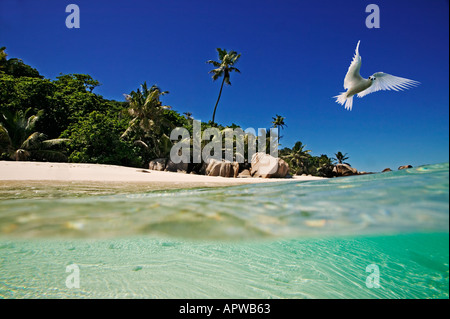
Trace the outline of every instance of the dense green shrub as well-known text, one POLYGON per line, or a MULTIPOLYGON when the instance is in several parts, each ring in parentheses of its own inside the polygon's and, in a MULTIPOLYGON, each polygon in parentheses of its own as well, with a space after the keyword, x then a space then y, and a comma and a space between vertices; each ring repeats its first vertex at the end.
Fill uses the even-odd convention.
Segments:
POLYGON ((137 154, 137 149, 130 143, 120 139, 121 133, 125 130, 127 121, 118 119, 113 117, 109 114, 100 113, 99 111, 93 111, 85 118, 80 118, 78 122, 70 124, 67 130, 63 132, 62 137, 69 138, 71 141, 68 146, 68 158, 70 162, 83 163, 92 163, 109 164, 140 167, 143 165, 141 157, 137 154))

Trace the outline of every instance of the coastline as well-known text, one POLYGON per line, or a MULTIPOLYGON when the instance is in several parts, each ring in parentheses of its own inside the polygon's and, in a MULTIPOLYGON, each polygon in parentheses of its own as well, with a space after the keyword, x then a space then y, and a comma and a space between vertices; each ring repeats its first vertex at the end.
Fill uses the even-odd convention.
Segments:
POLYGON ((141 183, 161 183, 186 184, 187 187, 192 187, 196 185, 221 186, 271 182, 290 181, 301 181, 320 180, 325 178, 312 176, 296 176, 289 178, 231 178, 159 171, 121 166, 101 164, 70 163, 40 162, 0 161, 0 181, 49 181, 72 182, 108 182, 141 183))

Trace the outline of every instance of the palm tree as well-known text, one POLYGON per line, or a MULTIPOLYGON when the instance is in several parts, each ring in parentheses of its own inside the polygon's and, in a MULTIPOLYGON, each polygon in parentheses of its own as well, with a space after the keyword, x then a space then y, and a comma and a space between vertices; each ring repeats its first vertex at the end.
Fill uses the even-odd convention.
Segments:
POLYGON ((46 135, 42 133, 34 131, 35 125, 44 112, 40 111, 37 115, 27 116, 31 108, 24 111, 16 111, 14 114, 5 110, 0 117, 0 154, 4 154, 10 158, 19 161, 25 161, 31 159, 54 161, 67 161, 67 157, 61 152, 53 149, 70 140, 65 138, 53 139, 47 139, 46 135))
POLYGON ((132 91, 129 95, 124 95, 129 105, 128 113, 133 117, 129 124, 129 126, 120 138, 135 138, 134 144, 143 147, 144 149, 151 150, 145 140, 153 142, 152 152, 158 158, 170 149, 170 138, 161 130, 165 127, 170 127, 171 123, 164 118, 164 110, 172 108, 161 103, 160 97, 170 92, 162 91, 158 86, 154 85, 149 88, 145 81, 136 92, 132 91))
POLYGON ((332 159, 336 161, 340 164, 345 164, 350 165, 349 163, 343 162, 349 158, 347 155, 346 157, 347 153, 343 154, 341 153, 343 152, 338 151, 335 155, 336 157, 332 159))
POLYGON ((280 128, 282 129, 286 126, 287 126, 284 121, 285 117, 283 117, 277 114, 276 117, 272 117, 272 120, 274 121, 270 122, 274 125, 271 127, 276 128, 277 128, 278 132, 277 131, 278 136, 278 140, 282 139, 281 138, 280 133, 280 128))
POLYGON ((219 61, 208 60, 207 63, 211 64, 216 68, 208 72, 212 74, 212 78, 215 82, 219 77, 223 76, 222 84, 221 85, 218 98, 215 105, 213 114, 212 119, 212 124, 214 125, 216 111, 221 95, 224 83, 231 86, 230 77, 230 73, 234 71, 240 73, 240 70, 234 67, 241 55, 234 51, 227 52, 227 50, 218 48, 217 49, 219 61))
POLYGON ((192 120, 192 113, 190 112, 184 112, 183 114, 185 115, 186 119, 190 120, 191 118, 192 120))
POLYGON ((305 150, 306 145, 303 145, 302 142, 298 141, 294 146, 289 154, 283 157, 291 164, 290 166, 295 170, 297 174, 304 173, 307 171, 309 165, 309 161, 308 159, 312 156, 309 154, 312 150, 305 150), (294 168, 297 167, 297 169, 294 168))
POLYGON ((318 175, 324 177, 331 177, 332 175, 332 171, 334 166, 331 159, 327 156, 327 155, 323 154, 318 158, 318 166, 316 170, 318 175))

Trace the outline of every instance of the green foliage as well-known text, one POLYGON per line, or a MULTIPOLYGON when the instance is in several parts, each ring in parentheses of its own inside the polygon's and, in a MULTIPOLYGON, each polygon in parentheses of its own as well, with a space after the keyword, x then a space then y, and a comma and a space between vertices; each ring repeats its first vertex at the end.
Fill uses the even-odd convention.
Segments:
POLYGON ((4 122, 0 129, 0 151, 3 159, 16 158, 14 154, 19 154, 21 159, 54 160, 68 160, 74 162, 81 162, 141 166, 154 157, 168 155, 172 144, 168 136, 174 126, 188 126, 192 122, 160 103, 160 96, 169 92, 162 92, 155 85, 148 89, 145 83, 139 90, 130 94, 133 98, 132 103, 107 100, 92 91, 101 84, 89 75, 83 74, 62 74, 54 80, 45 79, 35 70, 18 59, 8 59, 4 48, 0 48, 0 116, 4 122), (70 138, 66 149, 68 158, 56 155, 55 144, 48 141, 65 141, 70 138), (33 120, 33 128, 27 126, 27 121, 33 117, 40 120, 33 120), (120 138, 128 128, 127 138, 120 138))
POLYGON ((109 114, 105 114, 98 111, 93 111, 85 118, 80 118, 78 122, 70 124, 67 130, 63 132, 62 137, 68 137, 71 141, 68 145, 68 158, 70 162, 81 163, 93 163, 110 164, 139 167, 142 166, 141 158, 137 154, 136 149, 131 143, 121 140, 120 135, 126 125, 126 121, 115 118, 109 114))
POLYGON ((52 82, 55 87, 54 93, 52 97, 52 102, 47 108, 45 115, 45 123, 49 124, 41 131, 46 131, 50 135, 58 135, 68 127, 70 123, 74 123, 87 116, 94 111, 106 112, 109 108, 109 102, 99 95, 92 93, 92 90, 100 83, 90 77, 92 76, 81 74, 68 74, 59 76, 56 80, 52 82))
POLYGON ((2 70, 7 74, 11 75, 15 77, 27 77, 38 78, 43 79, 43 75, 42 77, 37 70, 27 65, 20 59, 13 58, 15 59, 9 59, 6 64, 2 67, 2 70))
POLYGON ((339 151, 334 155, 337 157, 333 158, 334 161, 340 164, 345 164, 350 165, 350 164, 343 161, 346 161, 349 157, 348 158, 347 153, 343 154, 343 153, 339 151))
POLYGON ((15 58, 7 59, 7 55, 5 51, 7 47, 0 47, 0 72, 4 72, 5 74, 10 75, 14 77, 27 77, 38 78, 42 79, 42 77, 37 70, 26 64, 20 59, 15 58))
POLYGON ((55 88, 50 80, 37 78, 23 77, 15 78, 14 76, 0 73, 0 111, 7 110, 13 112, 20 110, 24 111, 31 108, 32 112, 36 113, 40 110, 46 110, 48 106, 52 104, 52 95, 54 94, 55 88))
POLYGON ((160 97, 170 92, 162 91, 155 84, 149 88, 145 81, 137 91, 132 91, 126 98, 129 104, 128 113, 132 117, 128 124, 128 126, 121 136, 123 140, 133 141, 133 144, 141 147, 141 153, 144 160, 146 162, 154 158, 163 157, 168 157, 172 143, 169 137, 170 131, 177 126, 171 120, 177 123, 184 122, 182 118, 178 113, 168 112, 171 107, 162 104, 160 97))
POLYGON ((92 79, 90 76, 81 74, 73 74, 60 76, 54 82, 47 79, 24 77, 16 77, 2 73, 0 76, 0 112, 5 111, 14 112, 20 110, 24 111, 30 108, 32 112, 36 113, 39 111, 43 112, 41 116, 42 121, 39 122, 38 130, 53 138, 57 137, 67 128, 70 123, 78 121, 79 118, 86 116, 94 110, 105 111, 110 108, 110 102, 91 92, 98 85, 98 81, 92 79))
POLYGON ((84 93, 88 91, 92 93, 93 89, 101 85, 98 81, 93 79, 90 75, 80 74, 67 74, 65 75, 61 75, 57 77, 57 81, 54 82, 56 86, 60 89, 59 91, 67 95, 77 92, 84 93))
MULTIPOLYGON (((146 166, 149 160, 159 157, 168 157, 173 144, 169 137, 172 129, 176 127, 185 127, 193 135, 193 120, 192 113, 186 112, 182 115, 162 103, 161 99, 167 92, 154 85, 149 88, 145 82, 136 90, 126 95, 126 102, 107 100, 92 91, 101 84, 89 75, 83 74, 62 74, 54 80, 44 79, 38 71, 15 58, 8 59, 3 46, 0 50, 0 159, 41 160, 111 164, 140 167, 146 166), (66 152, 60 151, 62 146, 66 152)), ((321 176, 332 176, 333 161, 325 155, 312 156, 301 142, 297 142, 292 149, 286 148, 279 151, 279 155, 289 163, 291 174, 309 174, 321 176)), ((230 72, 240 72, 235 66, 241 55, 235 52, 218 48, 218 61, 207 61, 215 67, 210 72, 214 81, 223 77, 219 94, 211 121, 201 123, 202 133, 208 128, 216 127, 222 134, 222 144, 225 148, 225 141, 231 142, 223 133, 229 130, 238 128, 237 123, 226 126, 215 123, 214 118, 224 84, 231 85, 230 72)), ((272 127, 278 128, 278 132, 286 126, 284 117, 277 114, 272 120, 272 127)), ((248 152, 249 134, 244 134, 244 159, 247 159, 248 152)), ((346 154, 337 152, 335 161, 340 162, 347 160, 346 154)), ((242 146, 233 138, 234 155, 242 146)), ((266 135, 266 145, 268 148, 270 140, 266 135)), ((201 140, 202 146, 209 142, 201 140)))
POLYGON ((326 155, 314 156, 310 154, 311 150, 306 150, 302 142, 297 141, 292 149, 288 148, 283 148, 279 153, 280 158, 284 159, 289 165, 289 173, 296 175, 306 174, 315 176, 328 177, 332 177, 333 175, 332 171, 334 166, 331 159, 326 155))
POLYGON ((36 124, 40 119, 41 111, 36 115, 28 116, 30 109, 24 111, 20 110, 13 113, 5 111, 1 114, 0 121, 0 154, 2 159, 29 160, 52 161, 68 161, 64 153, 57 149, 69 140, 65 139, 48 139, 45 133, 35 132, 36 124))
MULTIPOLYGON (((164 132, 166 135, 170 135, 170 132, 172 128, 177 127, 184 127, 188 129, 193 127, 192 126, 193 120, 190 116, 192 114, 188 112, 190 115, 187 117, 181 115, 177 112, 173 110, 169 109, 165 109, 162 115, 167 121, 171 123, 169 126, 164 127, 164 132)), ((192 131, 191 129, 190 132, 192 131)))

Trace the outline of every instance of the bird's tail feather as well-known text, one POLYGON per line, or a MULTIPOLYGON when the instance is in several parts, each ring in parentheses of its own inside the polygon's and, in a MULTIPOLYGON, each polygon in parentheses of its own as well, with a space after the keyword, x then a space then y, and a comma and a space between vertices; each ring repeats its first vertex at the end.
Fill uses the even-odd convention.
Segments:
POLYGON ((342 105, 346 104, 345 105, 345 109, 350 110, 351 112, 352 108, 353 100, 353 96, 349 97, 347 97, 347 93, 345 92, 344 92, 339 95, 334 97, 337 99, 336 102, 342 105))

